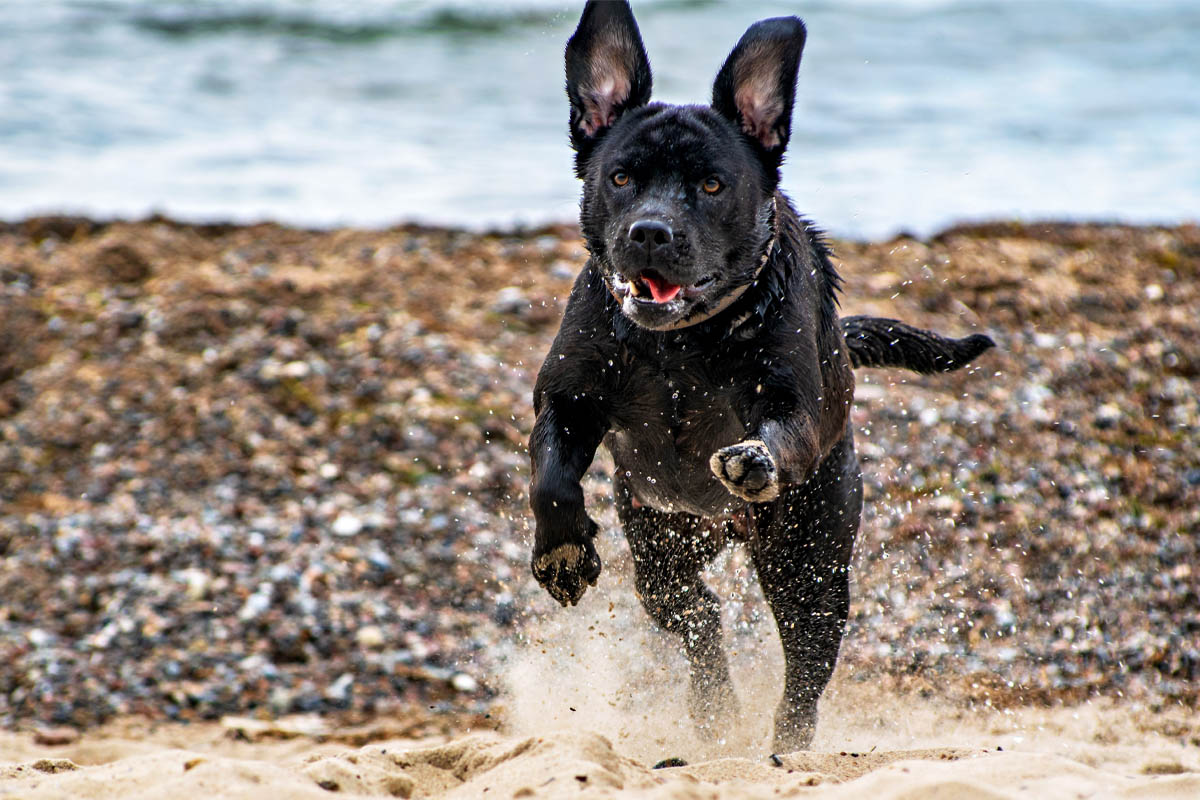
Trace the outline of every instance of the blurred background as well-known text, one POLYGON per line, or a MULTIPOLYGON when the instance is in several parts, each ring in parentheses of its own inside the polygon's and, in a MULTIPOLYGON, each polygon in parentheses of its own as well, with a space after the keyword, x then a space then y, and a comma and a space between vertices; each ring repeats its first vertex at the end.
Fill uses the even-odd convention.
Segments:
MULTIPOLYGON (((270 219, 292 224, 377 226, 407 221, 501 228, 573 219, 578 188, 570 170, 561 57, 581 5, 560 0, 357 0, 351 3, 296 0, 9 0, 0 5, 0 218, 55 212, 127 217, 159 212, 191 221, 270 219)), ((903 230, 926 235, 953 222, 986 218, 1081 219, 1168 223, 1193 218, 1200 207, 1200 4, 1192 0, 799 0, 795 2, 644 0, 635 7, 654 68, 656 100, 703 103, 719 64, 748 24, 765 16, 799 13, 809 26, 785 185, 801 210, 841 237, 880 237, 903 230)))

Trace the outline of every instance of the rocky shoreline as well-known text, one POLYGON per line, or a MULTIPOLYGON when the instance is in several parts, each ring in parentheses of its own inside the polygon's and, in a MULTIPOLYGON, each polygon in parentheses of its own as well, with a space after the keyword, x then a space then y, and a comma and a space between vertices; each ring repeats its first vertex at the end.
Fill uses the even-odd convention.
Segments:
MULTIPOLYGON (((362 719, 412 713, 484 723, 498 703, 497 665, 530 618, 554 611, 527 574, 526 452, 532 382, 584 254, 574 226, 485 234, 407 226, 381 231, 306 231, 277 226, 188 225, 165 219, 107 223, 58 216, 0 225, 0 726, 93 725, 126 714, 181 720, 319 712, 362 719)), ((846 284, 842 311, 893 316, 956 335, 985 330, 999 345, 968 372, 928 377, 862 370, 853 414, 868 491, 841 674, 998 706, 1115 697, 1157 708, 1197 703, 1200 688, 1200 227, 1000 223, 953 228, 929 239, 833 243, 846 284)), ((622 540, 609 531, 601 551, 608 581, 622 576, 622 540)), ((610 523, 602 468, 590 480, 591 505, 610 523)))

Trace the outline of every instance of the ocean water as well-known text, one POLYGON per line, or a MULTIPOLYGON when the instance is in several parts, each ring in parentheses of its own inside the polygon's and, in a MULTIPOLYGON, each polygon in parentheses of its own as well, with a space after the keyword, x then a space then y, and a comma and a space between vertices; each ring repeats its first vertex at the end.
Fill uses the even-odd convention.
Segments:
MULTIPOLYGON (((412 220, 475 227, 526 225, 574 218, 578 191, 567 142, 561 54, 582 4, 546 0, 459 3, 454 0, 0 0, 0 219, 53 211, 135 217, 155 211, 194 220, 275 220, 304 225, 383 225, 412 220)), ((840 236, 875 237, 905 230, 926 234, 952 222, 986 218, 1056 218, 1167 222, 1200 218, 1200 1, 1188 0, 800 0, 796 2, 649 0, 634 4, 655 73, 655 100, 703 102, 720 63, 747 25, 761 17, 798 13, 809 26, 784 185, 802 211, 840 236)))

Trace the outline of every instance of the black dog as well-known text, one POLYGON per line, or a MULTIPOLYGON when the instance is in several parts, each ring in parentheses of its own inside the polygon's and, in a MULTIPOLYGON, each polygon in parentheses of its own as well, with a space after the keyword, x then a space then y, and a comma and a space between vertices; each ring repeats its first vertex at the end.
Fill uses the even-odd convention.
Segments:
POLYGON ((531 505, 537 522, 532 567, 538 581, 562 604, 575 604, 601 571, 580 482, 602 441, 614 456, 616 504, 634 559, 637 591, 648 614, 664 628, 681 635, 690 666, 691 712, 703 729, 737 708, 722 647, 717 599, 698 574, 731 538, 746 541, 783 642, 787 676, 775 723, 775 748, 783 752, 807 746, 815 729, 817 702, 833 671, 849 607, 848 570, 861 510, 861 480, 848 419, 854 384, 852 366, 898 366, 929 373, 959 368, 993 345, 986 336, 948 339, 886 319, 837 316, 838 277, 820 233, 799 217, 778 187, 780 163, 789 139, 795 85, 806 29, 797 17, 762 20, 747 31, 716 76, 711 107, 650 104, 651 73, 635 20, 627 2, 589 2, 565 53, 577 176, 584 180, 580 222, 591 257, 575 284, 559 331, 534 388, 537 417, 530 444, 532 466, 531 505))

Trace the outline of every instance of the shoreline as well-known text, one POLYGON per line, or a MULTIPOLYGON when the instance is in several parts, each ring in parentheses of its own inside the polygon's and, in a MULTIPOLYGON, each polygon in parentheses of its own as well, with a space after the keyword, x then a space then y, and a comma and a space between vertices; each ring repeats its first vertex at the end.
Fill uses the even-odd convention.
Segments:
MULTIPOLYGON (((179 229, 192 229, 212 236, 237 230, 261 228, 289 230, 318 235, 342 231, 365 233, 408 232, 451 233, 483 237, 520 237, 555 234, 568 230, 579 231, 576 219, 549 219, 534 223, 515 223, 511 225, 438 223, 401 218, 388 224, 363 226, 351 224, 303 225, 267 217, 239 221, 227 218, 193 219, 156 211, 137 216, 106 216, 83 213, 36 212, 15 217, 0 217, 0 233, 68 239, 75 235, 93 235, 113 226, 162 224, 179 229)), ((985 217, 951 220, 923 235, 900 225, 888 236, 870 237, 845 236, 824 232, 831 240, 862 245, 906 239, 921 241, 937 241, 953 235, 995 236, 1003 233, 1025 236, 1065 229, 1106 229, 1161 230, 1191 229, 1200 225, 1200 217, 1135 221, 1086 217, 1077 218, 1049 216, 1028 219, 999 217, 985 217)), ((801 212, 800 216, 824 231, 819 221, 801 212)))

